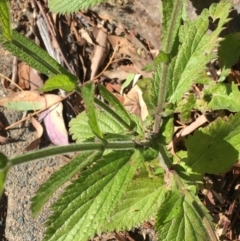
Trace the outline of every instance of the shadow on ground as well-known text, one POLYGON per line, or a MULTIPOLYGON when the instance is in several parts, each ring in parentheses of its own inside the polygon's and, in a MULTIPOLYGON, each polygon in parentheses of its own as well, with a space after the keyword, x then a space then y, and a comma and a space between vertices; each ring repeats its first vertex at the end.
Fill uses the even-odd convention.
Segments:
POLYGON ((0 201, 0 240, 3 241, 7 241, 6 237, 5 236, 6 219, 7 215, 7 208, 8 198, 5 194, 5 192, 2 196, 1 200, 0 201))

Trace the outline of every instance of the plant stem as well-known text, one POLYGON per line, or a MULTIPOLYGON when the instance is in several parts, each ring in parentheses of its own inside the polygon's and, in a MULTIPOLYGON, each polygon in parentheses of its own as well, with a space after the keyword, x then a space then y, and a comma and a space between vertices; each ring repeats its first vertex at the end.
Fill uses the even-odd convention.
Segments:
MULTIPOLYGON (((162 67, 161 78, 158 74, 160 82, 159 85, 158 102, 158 104, 156 110, 156 115, 154 125, 154 129, 153 131, 156 135, 159 131, 161 122, 161 114, 163 111, 166 96, 168 84, 167 78, 168 64, 166 63, 162 63, 161 65, 162 67)), ((158 71, 160 70, 155 70, 158 71)))
POLYGON ((193 195, 188 190, 180 178, 178 174, 175 170, 171 170, 170 172, 173 176, 173 177, 179 188, 179 189, 184 196, 185 194, 186 200, 189 204, 192 204, 194 209, 197 213, 202 219, 203 225, 205 226, 211 241, 215 241, 219 240, 217 239, 212 227, 211 222, 206 216, 203 211, 201 207, 198 203, 193 195))
POLYGON ((110 142, 105 144, 101 143, 89 143, 73 144, 65 146, 60 146, 47 148, 31 152, 11 158, 10 161, 12 165, 17 165, 23 163, 40 159, 51 156, 69 153, 74 152, 82 151, 107 149, 122 150, 134 149, 137 145, 134 141, 124 141, 120 142, 110 142))
POLYGON ((194 196, 189 192, 187 188, 182 181, 178 174, 174 169, 172 165, 172 163, 167 155, 166 151, 162 145, 159 145, 159 160, 162 166, 166 172, 167 173, 172 176, 179 188, 179 192, 186 197, 186 201, 193 206, 193 209, 195 209, 197 213, 201 218, 203 223, 207 230, 209 235, 213 241, 217 241, 217 239, 212 227, 211 222, 206 216, 203 211, 201 207, 198 203, 194 196))
MULTIPOLYGON (((162 64, 161 62, 161 67, 157 65, 155 73, 157 76, 154 78, 158 78, 159 82, 158 102, 156 110, 156 115, 154 124, 153 131, 155 134, 159 133, 161 121, 161 113, 163 112, 164 106, 165 101, 168 88, 168 77, 167 79, 168 72, 169 62, 163 62, 162 64)), ((171 57, 171 54, 174 43, 176 36, 175 26, 176 26, 180 18, 179 17, 180 12, 181 14, 181 10, 183 2, 182 0, 176 0, 174 3, 173 9, 170 20, 169 21, 168 31, 165 32, 167 36, 163 36, 164 40, 163 42, 163 46, 160 50, 171 57)))

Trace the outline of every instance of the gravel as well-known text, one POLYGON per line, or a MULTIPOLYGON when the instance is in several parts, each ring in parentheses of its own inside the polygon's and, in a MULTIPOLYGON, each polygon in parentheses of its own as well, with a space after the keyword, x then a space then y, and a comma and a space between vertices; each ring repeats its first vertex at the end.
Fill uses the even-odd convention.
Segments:
POLYGON ((55 194, 48 204, 38 216, 34 220, 31 216, 30 206, 31 204, 31 199, 42 183, 48 179, 52 173, 66 163, 63 157, 56 157, 52 158, 47 158, 43 160, 36 161, 32 163, 19 165, 11 169, 7 179, 6 186, 6 193, 8 196, 8 210, 6 232, 6 236, 9 241, 38 241, 42 240, 44 231, 45 230, 43 225, 51 213, 48 208, 56 199, 56 198, 62 189, 58 191, 58 194, 55 194))

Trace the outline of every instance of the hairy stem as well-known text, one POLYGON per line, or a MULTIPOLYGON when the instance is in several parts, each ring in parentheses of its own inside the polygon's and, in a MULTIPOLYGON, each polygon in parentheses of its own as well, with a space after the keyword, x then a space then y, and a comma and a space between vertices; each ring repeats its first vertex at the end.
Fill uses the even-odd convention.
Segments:
MULTIPOLYGON (((153 131, 156 135, 159 131, 161 122, 161 114, 163 111, 166 95, 168 83, 167 82, 167 78, 168 64, 166 63, 162 63, 162 73, 160 77, 158 74, 160 82, 159 86, 158 103, 156 110, 156 115, 154 125, 154 129, 153 131)), ((155 70, 158 71, 160 70, 155 70)))
POLYGON ((119 150, 123 149, 125 150, 129 149, 133 149, 138 145, 133 141, 123 141, 121 142, 109 142, 105 144, 101 143, 88 143, 74 144, 63 146, 52 147, 39 150, 31 152, 18 156, 15 157, 9 160, 12 165, 17 165, 23 163, 40 159, 51 156, 69 153, 74 152, 92 150, 110 149, 119 150))
POLYGON ((217 241, 219 239, 217 239, 212 227, 211 222, 206 216, 196 200, 195 200, 194 196, 190 193, 185 185, 182 181, 178 174, 174 169, 171 161, 167 155, 166 151, 162 145, 159 145, 159 159, 160 163, 166 172, 167 173, 172 176, 174 180, 177 184, 181 193, 181 195, 185 195, 186 199, 187 202, 192 204, 194 207, 194 208, 198 214, 202 219, 202 221, 208 232, 209 236, 213 241, 217 241))
MULTIPOLYGON (((160 66, 156 68, 156 70, 155 74, 156 74, 159 81, 158 103, 157 106, 156 111, 156 115, 154 124, 153 131, 156 135, 159 131, 161 122, 161 113, 163 112, 166 95, 168 87, 168 79, 167 77, 169 64, 168 62, 164 62, 162 63, 161 64, 161 72, 160 70, 160 66)), ((179 14, 181 13, 182 3, 183 0, 176 0, 173 7, 173 11, 171 15, 170 23, 169 28, 167 32, 167 36, 163 36, 165 45, 161 48, 161 51, 167 54, 171 55, 172 50, 174 41, 176 37, 176 33, 175 28, 176 24, 179 20, 179 14)))

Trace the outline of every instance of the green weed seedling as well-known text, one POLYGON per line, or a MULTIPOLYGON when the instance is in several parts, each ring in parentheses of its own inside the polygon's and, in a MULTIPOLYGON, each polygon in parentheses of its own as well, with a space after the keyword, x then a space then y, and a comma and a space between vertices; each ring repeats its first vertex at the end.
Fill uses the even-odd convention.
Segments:
MULTIPOLYGON (((219 35, 229 20, 228 16, 232 7, 229 1, 223 0, 217 4, 212 4, 209 9, 204 9, 197 19, 191 20, 182 17, 185 7, 185 0, 162 0, 162 27, 161 52, 153 64, 154 72, 152 79, 148 81, 144 96, 151 114, 147 126, 128 113, 117 99, 103 86, 99 86, 100 95, 111 105, 112 109, 102 101, 94 97, 94 86, 91 82, 79 87, 76 78, 56 62, 42 48, 10 28, 9 1, 0 1, 1 38, 2 46, 33 67, 49 77, 42 89, 46 91, 60 88, 67 91, 77 91, 84 100, 87 109, 70 122, 70 133, 77 143, 66 146, 47 148, 31 152, 8 159, 4 154, 0 154, 1 174, 0 184, 2 192, 7 172, 12 166, 54 155, 72 152, 80 153, 62 168, 54 173, 46 183, 42 185, 32 200, 32 211, 35 216, 58 188, 81 171, 80 176, 71 183, 51 208, 54 212, 46 224, 47 226, 44 241, 86 241, 97 233, 117 230, 128 230, 146 221, 151 217, 155 217, 156 223, 155 227, 160 240, 196 241, 209 240, 213 241, 217 239, 211 217, 198 198, 198 184, 206 173, 215 174, 226 172, 240 157, 239 137, 240 133, 240 107, 236 97, 240 95, 237 86, 220 82, 215 82, 206 73, 206 65, 218 56, 214 49, 219 48, 219 57, 222 61, 222 68, 226 70, 231 64, 224 57, 228 40, 232 45, 237 44, 238 36, 228 36, 221 44, 219 35), (201 111, 203 114, 208 111, 226 109, 236 113, 224 119, 219 118, 204 127, 197 130, 190 136, 183 140, 186 149, 176 152, 180 160, 176 161, 166 148, 173 136, 173 114, 176 109, 181 117, 187 119, 193 109, 201 111), (194 84, 202 84, 204 92, 199 96, 189 91, 194 84), (210 34, 208 31, 209 21, 214 22, 217 27, 210 34), (146 164, 154 166, 155 171, 150 175, 146 164), (149 131, 149 122, 153 128, 149 131)), ((68 0, 49 0, 50 10, 59 13, 71 13, 98 3, 98 0, 73 0, 70 5, 68 0)))

